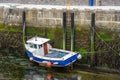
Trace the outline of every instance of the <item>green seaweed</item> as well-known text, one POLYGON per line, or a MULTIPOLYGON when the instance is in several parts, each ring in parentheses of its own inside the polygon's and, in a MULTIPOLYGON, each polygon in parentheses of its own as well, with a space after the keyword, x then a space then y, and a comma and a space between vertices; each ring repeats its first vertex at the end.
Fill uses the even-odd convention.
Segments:
POLYGON ((96 40, 100 40, 101 39, 105 41, 110 41, 115 40, 113 38, 104 32, 99 32, 96 38, 96 40))
POLYGON ((88 61, 89 52, 85 49, 83 48, 79 48, 79 52, 82 56, 81 63, 87 63, 88 61))

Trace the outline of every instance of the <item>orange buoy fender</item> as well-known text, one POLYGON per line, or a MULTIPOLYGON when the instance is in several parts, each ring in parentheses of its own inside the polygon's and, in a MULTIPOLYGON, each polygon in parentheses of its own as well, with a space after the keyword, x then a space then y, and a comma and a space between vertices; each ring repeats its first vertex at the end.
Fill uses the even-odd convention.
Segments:
POLYGON ((51 62, 47 62, 47 67, 51 67, 52 65, 52 63, 51 62))
POLYGON ((30 57, 30 61, 33 61, 33 59, 34 58, 30 57))

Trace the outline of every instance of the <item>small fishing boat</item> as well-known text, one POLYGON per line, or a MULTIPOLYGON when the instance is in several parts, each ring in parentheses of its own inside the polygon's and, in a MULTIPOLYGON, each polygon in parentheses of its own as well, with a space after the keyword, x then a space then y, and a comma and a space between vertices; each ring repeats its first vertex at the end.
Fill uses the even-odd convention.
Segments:
POLYGON ((65 50, 53 48, 51 46, 49 43, 50 39, 38 37, 36 36, 32 38, 27 40, 25 44, 26 52, 28 56, 31 61, 34 61, 40 64, 41 65, 46 66, 50 66, 63 67, 67 66, 75 62, 76 60, 81 58, 81 55, 79 53, 75 52, 73 52, 65 50))

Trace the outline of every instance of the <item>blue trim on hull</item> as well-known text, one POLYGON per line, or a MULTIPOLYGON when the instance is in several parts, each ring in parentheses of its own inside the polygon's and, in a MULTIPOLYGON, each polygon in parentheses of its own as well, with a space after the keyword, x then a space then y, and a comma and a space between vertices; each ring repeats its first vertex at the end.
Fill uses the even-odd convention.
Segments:
POLYGON ((77 58, 78 54, 74 55, 71 57, 65 60, 49 60, 38 58, 33 56, 31 52, 27 51, 26 52, 29 58, 32 57, 34 59, 32 60, 39 63, 43 63, 44 61, 48 62, 48 61, 52 63, 52 65, 63 67, 68 65, 69 64, 70 64, 77 60, 77 58), (59 64, 54 64, 56 62, 59 64))
POLYGON ((34 56, 32 54, 30 51, 26 50, 26 52, 29 58, 34 56))

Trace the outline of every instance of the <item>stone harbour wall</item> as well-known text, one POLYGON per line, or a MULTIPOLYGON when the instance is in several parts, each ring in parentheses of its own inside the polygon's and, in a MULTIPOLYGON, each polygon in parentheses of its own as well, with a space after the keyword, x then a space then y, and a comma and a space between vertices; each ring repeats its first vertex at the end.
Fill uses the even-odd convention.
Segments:
MULTIPOLYGON (((5 24, 14 25, 21 25, 22 21, 22 12, 25 10, 27 15, 27 25, 30 26, 36 27, 43 26, 51 27, 58 26, 62 26, 62 18, 63 12, 66 12, 66 9, 61 9, 63 10, 57 9, 44 9, 46 8, 39 9, 18 9, 16 8, 12 10, 8 8, 6 8, 0 7, 0 22, 4 22, 5 24)), ((91 20, 91 13, 94 12, 96 13, 96 26, 100 26, 104 28, 107 28, 116 29, 116 28, 120 30, 120 11, 114 10, 99 10, 99 9, 95 11, 87 9, 85 10, 80 10, 74 9, 68 12, 70 13, 74 12, 75 16, 75 25, 81 26, 85 25, 83 26, 90 26, 91 20)), ((70 15, 69 13, 68 15, 70 15)))

